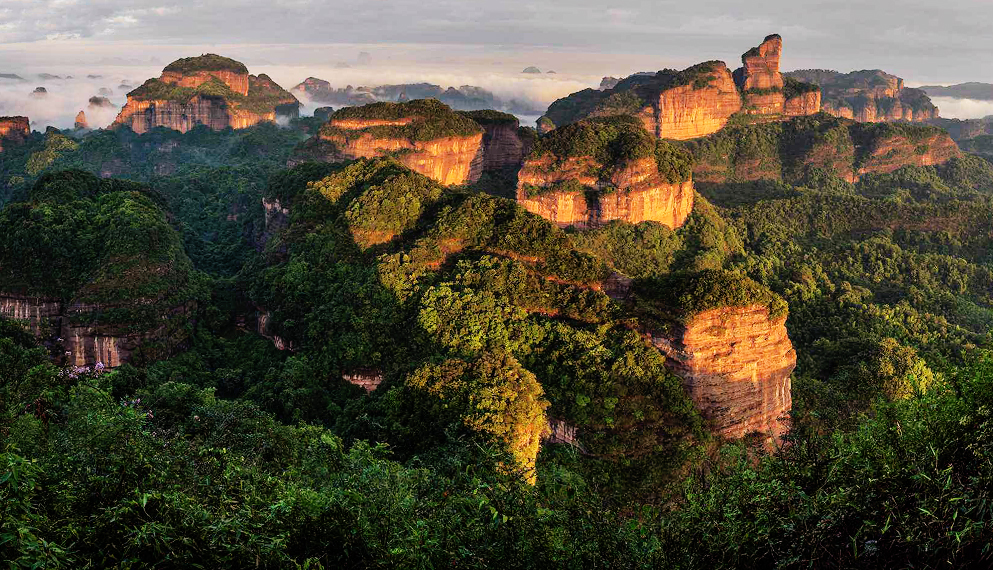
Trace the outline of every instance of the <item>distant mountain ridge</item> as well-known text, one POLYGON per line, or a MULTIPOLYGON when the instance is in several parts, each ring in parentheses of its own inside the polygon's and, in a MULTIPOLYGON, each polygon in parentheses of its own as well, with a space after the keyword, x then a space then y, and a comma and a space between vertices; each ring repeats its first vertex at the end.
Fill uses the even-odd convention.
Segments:
POLYGON ((962 99, 968 99, 989 101, 993 101, 993 84, 978 82, 968 82, 959 84, 947 86, 933 85, 919 87, 920 90, 924 91, 931 97, 948 97, 962 99))

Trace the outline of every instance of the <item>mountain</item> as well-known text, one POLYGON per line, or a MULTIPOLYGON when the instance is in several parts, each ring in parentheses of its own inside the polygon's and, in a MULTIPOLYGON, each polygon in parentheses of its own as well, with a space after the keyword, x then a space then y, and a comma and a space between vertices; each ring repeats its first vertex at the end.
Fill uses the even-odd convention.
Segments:
POLYGON ((2 152, 5 144, 9 146, 24 142, 30 134, 29 117, 17 116, 12 117, 0 117, 0 152, 2 152))
POLYGON ((968 82, 965 83, 947 86, 939 86, 935 85, 927 86, 922 86, 918 88, 926 93, 931 97, 947 97, 963 99, 984 100, 993 100, 993 84, 977 82, 968 82))
POLYGON ((556 129, 539 139, 532 149, 518 175, 517 201, 524 208, 560 225, 581 228, 599 227, 617 219, 636 224, 648 220, 662 223, 674 229, 683 225, 693 208, 694 192, 691 174, 692 157, 667 142, 658 140, 642 128, 640 122, 630 116, 590 118, 556 129))
POLYGON ((160 204, 140 186, 130 182, 100 179, 76 170, 43 176, 31 189, 28 202, 8 204, 0 213, 0 223, 9 230, 0 240, 0 315, 27 320, 29 329, 64 362, 77 367, 116 367, 129 360, 162 358, 187 338, 189 321, 206 290, 183 249, 179 234, 169 225, 160 204))
POLYGON ((923 90, 904 87, 903 79, 879 70, 854 71, 847 74, 835 71, 814 69, 788 72, 784 76, 797 80, 819 85, 823 91, 822 104, 824 111, 836 116, 866 122, 900 121, 923 122, 938 117, 938 109, 923 90))
POLYGON ((531 102, 514 100, 505 101, 487 90, 476 86, 466 85, 444 88, 438 85, 427 83, 416 83, 359 87, 347 86, 343 88, 334 88, 328 81, 311 77, 292 88, 293 92, 301 93, 316 103, 338 106, 359 106, 375 102, 403 102, 418 99, 434 98, 456 110, 472 111, 477 110, 498 109, 518 114, 537 115, 541 112, 531 102))
POLYGON ((732 116, 740 112, 752 116, 752 121, 777 120, 792 116, 813 114, 820 110, 819 90, 816 86, 785 80, 780 73, 779 66, 783 43, 780 35, 767 36, 760 46, 751 49, 742 56, 743 67, 731 73, 724 62, 716 61, 705 62, 680 71, 665 69, 653 75, 637 74, 627 77, 608 89, 586 89, 553 102, 539 122, 539 129, 543 132, 586 118, 620 115, 637 117, 647 130, 659 138, 686 140, 714 133, 724 127, 732 116))
POLYGON ((477 181, 485 169, 501 169, 518 165, 523 158, 527 135, 520 134, 516 117, 497 112, 457 112, 435 99, 425 99, 399 103, 375 103, 359 107, 347 107, 334 112, 316 135, 301 146, 291 163, 296 164, 309 160, 335 162, 392 155, 402 164, 443 184, 463 184, 477 181))
POLYGON ((299 101, 265 75, 250 75, 244 64, 218 55, 208 54, 202 56, 179 59, 165 67, 160 77, 147 80, 144 84, 128 93, 127 102, 114 122, 112 126, 127 126, 138 134, 160 126, 185 132, 200 124, 206 125, 215 131, 227 128, 245 128, 263 121, 275 121, 279 116, 294 117, 299 114, 299 101))
POLYGON ((930 166, 942 164, 960 155, 960 151, 947 132, 934 126, 898 123, 862 123, 823 114, 778 123, 733 126, 707 137, 685 143, 695 159, 693 170, 697 182, 749 181, 767 179, 798 183, 812 171, 821 171, 853 183, 866 174, 888 173, 906 166, 930 166))

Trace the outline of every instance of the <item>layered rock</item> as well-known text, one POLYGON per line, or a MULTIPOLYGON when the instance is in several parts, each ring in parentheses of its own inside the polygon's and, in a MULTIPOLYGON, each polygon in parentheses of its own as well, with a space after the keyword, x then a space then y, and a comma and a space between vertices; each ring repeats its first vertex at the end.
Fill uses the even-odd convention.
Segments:
POLYGON ((787 419, 791 409, 791 374, 796 364, 796 354, 786 330, 787 306, 783 299, 760 284, 740 274, 717 270, 707 270, 697 273, 677 273, 655 280, 642 280, 633 289, 634 306, 647 337, 666 356, 666 367, 681 379, 684 387, 715 433, 723 437, 735 439, 760 433, 767 441, 777 439, 787 431, 789 426, 787 419))
POLYGON ((56 352, 56 360, 67 365, 82 367, 101 365, 111 369, 129 361, 135 351, 144 343, 155 338, 160 331, 136 333, 125 332, 127 327, 92 326, 76 323, 74 317, 81 314, 92 312, 99 309, 90 305, 64 303, 52 298, 26 296, 0 292, 0 316, 24 322, 27 328, 44 344, 56 352))
POLYGON ((717 434, 729 438, 741 438, 756 432, 779 439, 788 429, 788 416, 791 409, 791 374, 796 364, 796 353, 788 337, 785 325, 786 317, 771 318, 767 306, 753 305, 746 307, 730 307, 714 309, 697 314, 686 324, 677 326, 664 335, 652 334, 652 342, 667 356, 666 366, 682 379, 685 388, 706 419, 711 422, 717 434))
POLYGON ((113 124, 127 126, 139 134, 160 126, 185 132, 198 125, 205 125, 214 130, 246 128, 263 121, 274 121, 280 116, 299 116, 299 102, 264 74, 257 76, 249 75, 243 63, 210 54, 203 56, 178 60, 166 67, 159 78, 146 81, 142 86, 128 93, 127 102, 113 124))
POLYGON ((484 130, 478 123, 435 100, 417 100, 406 103, 377 103, 356 108, 345 108, 334 113, 318 134, 302 146, 290 163, 316 159, 331 162, 386 156, 391 156, 409 168, 446 185, 464 184, 478 180, 483 170, 483 142, 484 130))
POLYGON ((531 138, 522 137, 519 121, 514 115, 493 111, 473 111, 465 113, 468 117, 481 125, 484 131, 482 142, 483 146, 483 156, 482 171, 496 171, 519 168, 528 153, 533 142, 531 138))
POLYGON ((10 146, 23 143, 30 135, 30 125, 28 117, 22 116, 7 116, 5 117, 0 117, 0 151, 1 153, 5 145, 10 146))
POLYGON ((761 120, 777 119, 781 117, 813 114, 819 111, 820 101, 816 87, 787 82, 778 70, 784 42, 779 35, 771 35, 759 46, 742 55, 743 66, 732 75, 722 61, 710 61, 679 71, 667 69, 654 74, 637 73, 617 82, 605 81, 598 90, 586 89, 554 102, 539 122, 539 129, 544 132, 590 117, 625 115, 637 117, 648 130, 660 138, 683 140, 709 135, 724 127, 731 116, 741 111, 750 115, 761 115, 761 120))
POLYGON ((615 220, 637 223, 644 221, 657 221, 675 229, 683 225, 692 210, 694 193, 689 167, 689 157, 674 151, 670 153, 657 153, 657 145, 670 145, 663 141, 656 141, 632 119, 609 118, 580 122, 554 131, 538 142, 518 174, 517 202, 526 209, 563 227, 594 228, 615 220), (620 156, 609 155, 618 140, 634 141, 642 138, 620 156), (583 142, 589 140, 600 140, 604 145, 603 149, 588 149, 583 142), (666 156, 661 165, 658 156, 666 156))
POLYGON ((904 87, 904 79, 880 70, 862 70, 845 74, 829 70, 800 70, 785 74, 790 78, 818 84, 824 93, 822 103, 824 111, 836 116, 862 122, 906 121, 913 122, 922 122, 937 118, 940 112, 923 90, 904 87))

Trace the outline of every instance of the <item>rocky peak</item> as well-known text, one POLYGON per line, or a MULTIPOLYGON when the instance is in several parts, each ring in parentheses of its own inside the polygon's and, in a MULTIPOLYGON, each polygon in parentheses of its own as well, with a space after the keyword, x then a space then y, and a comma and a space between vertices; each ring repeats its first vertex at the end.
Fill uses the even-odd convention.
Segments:
POLYGON ((84 111, 80 110, 75 118, 74 127, 76 129, 88 129, 89 127, 84 111))
POLYGON ((836 116, 863 122, 904 121, 921 122, 938 118, 938 109, 923 90, 904 87, 904 79, 880 70, 862 70, 845 73, 829 70, 814 69, 789 72, 785 75, 789 78, 817 84, 822 88, 823 110, 836 116))
POLYGON ((192 88, 196 88, 214 78, 218 79, 236 93, 247 96, 249 91, 248 78, 248 70, 245 65, 232 59, 213 54, 205 54, 200 56, 179 59, 165 67, 160 78, 164 83, 192 88))
POLYGON ((785 86, 780 71, 780 60, 783 48, 783 39, 777 33, 769 36, 757 47, 751 49, 742 56, 743 67, 736 71, 736 77, 739 73, 741 77, 740 84, 745 92, 756 89, 781 89, 785 86))

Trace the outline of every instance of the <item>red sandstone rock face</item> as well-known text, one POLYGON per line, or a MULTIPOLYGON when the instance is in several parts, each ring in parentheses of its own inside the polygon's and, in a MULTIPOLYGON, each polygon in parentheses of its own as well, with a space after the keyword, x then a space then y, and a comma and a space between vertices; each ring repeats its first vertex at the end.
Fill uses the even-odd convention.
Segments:
POLYGON ((712 422, 717 433, 726 438, 740 438, 756 432, 779 439, 788 429, 787 417, 791 409, 791 374, 796 364, 796 354, 787 335, 784 318, 771 319, 765 306, 714 309, 696 315, 689 324, 677 327, 668 335, 652 335, 652 341, 667 357, 667 366, 682 379, 686 390, 705 417, 712 422))
POLYGON ((377 138, 372 133, 360 131, 375 126, 408 124, 412 119, 402 119, 398 121, 364 120, 353 119, 349 120, 333 120, 329 123, 340 130, 358 131, 358 134, 318 134, 320 140, 329 143, 324 159, 332 162, 394 155, 404 166, 446 185, 458 185, 476 181, 481 176, 484 162, 483 153, 483 133, 463 137, 451 136, 428 141, 416 141, 400 138, 377 138))
POLYGON ((657 221, 674 229, 682 226, 692 211, 694 195, 692 180, 674 184, 667 183, 660 177, 655 161, 651 159, 632 161, 615 170, 606 181, 595 178, 589 174, 599 170, 594 161, 588 157, 571 159, 553 166, 548 155, 527 160, 518 175, 517 201, 526 209, 563 227, 595 228, 614 220, 623 220, 628 222, 657 221), (529 187, 546 188, 566 181, 574 181, 596 191, 549 191, 535 195, 529 195, 529 187))
POLYGON ((93 307, 79 304, 66 305, 53 299, 15 295, 0 292, 0 316, 12 319, 25 321, 28 329, 46 345, 60 345, 64 352, 64 358, 58 359, 75 366, 93 366, 100 363, 109 368, 117 367, 128 361, 142 343, 154 337, 156 333, 119 334, 110 329, 93 326, 72 325, 70 316, 76 313, 92 311, 93 307))
POLYGON ((23 143, 30 135, 30 127, 28 117, 20 116, 12 116, 10 117, 0 117, 0 151, 4 149, 4 144, 10 145, 23 143))
POLYGON ((237 128, 246 128, 264 120, 275 121, 275 112, 260 115, 233 110, 223 99, 209 98, 197 95, 187 103, 168 101, 154 101, 132 100, 129 96, 128 101, 115 121, 115 125, 126 125, 139 135, 159 126, 186 132, 198 125, 205 125, 214 130, 222 130, 228 127, 237 128))
POLYGON ((743 91, 754 89, 783 89, 784 83, 780 70, 780 62, 783 46, 783 39, 778 35, 770 35, 756 48, 745 53, 742 57, 743 66, 742 70, 743 82, 743 91))
POLYGON ((75 129, 88 129, 88 123, 84 112, 81 110, 77 115, 75 119, 74 126, 75 129))
POLYGON ((783 114, 787 117, 794 117, 812 115, 821 111, 822 105, 822 95, 820 91, 811 91, 786 100, 784 103, 783 114))
POLYGON ((702 89, 690 84, 663 91, 660 95, 657 104, 643 112, 640 116, 645 128, 660 138, 683 140, 695 138, 714 133, 724 127, 731 116, 741 110, 742 102, 731 74, 723 63, 720 63, 711 75, 713 79, 702 89))
POLYGON ((229 71, 201 71, 190 73, 164 71, 158 81, 172 85, 189 88, 196 88, 215 79, 222 82, 233 91, 233 95, 217 96, 198 94, 186 101, 174 100, 147 99, 140 93, 141 89, 129 93, 127 101, 112 126, 125 125, 140 134, 159 126, 185 132, 199 125, 205 125, 214 130, 221 130, 229 127, 237 129, 250 127, 260 122, 276 120, 278 115, 298 116, 299 102, 264 74, 257 76, 229 71), (265 101, 261 108, 245 107, 248 103, 238 97, 249 97, 248 101, 265 101))
POLYGON ((377 389, 384 379, 382 372, 374 369, 365 369, 343 373, 343 379, 348 382, 364 389, 367 393, 371 393, 377 389))

